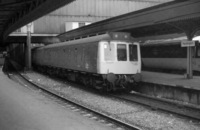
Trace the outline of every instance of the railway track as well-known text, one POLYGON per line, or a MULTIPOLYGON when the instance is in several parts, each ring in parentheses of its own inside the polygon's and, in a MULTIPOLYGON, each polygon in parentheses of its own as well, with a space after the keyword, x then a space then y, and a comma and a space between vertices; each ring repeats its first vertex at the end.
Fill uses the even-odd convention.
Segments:
MULTIPOLYGON (((136 103, 147 106, 155 110, 160 110, 172 113, 185 117, 191 118, 196 120, 200 120, 200 107, 198 107, 194 105, 185 104, 183 103, 174 101, 161 98, 157 98, 146 95, 141 94, 137 93, 120 93, 122 94, 117 93, 115 94, 109 94, 109 96, 122 100, 133 103, 136 103)), ((95 93, 96 93, 96 91, 90 90, 87 91, 91 91, 95 93)), ((82 87, 78 87, 81 89, 82 89, 82 87)), ((106 94, 105 96, 107 96, 106 94)))
MULTIPOLYGON (((185 104, 183 103, 174 101, 161 98, 157 98, 146 95, 141 94, 137 93, 120 93, 122 94, 117 93, 115 94, 110 94, 108 95, 114 98, 126 101, 132 103, 136 103, 150 107, 152 109, 156 110, 160 110, 176 114, 184 117, 191 118, 196 120, 200 120, 200 107, 198 107, 194 105, 185 104)), ((91 91, 95 93, 96 93, 96 91, 90 90, 87 91, 91 91)), ((82 89, 82 87, 78 87, 81 89, 82 89)), ((107 96, 108 92, 105 96, 107 96)), ((28 77, 25 78, 28 79, 28 77)))
MULTIPOLYGON (((122 94, 117 93, 115 94, 109 94, 109 96, 113 97, 114 98, 122 100, 133 103, 136 103, 150 107, 152 109, 156 110, 160 110, 168 112, 179 115, 184 117, 191 118, 196 120, 200 120, 200 105, 199 107, 194 105, 186 104, 182 102, 178 101, 174 101, 166 99, 153 97, 146 95, 138 93, 120 93, 122 94)), ((94 93, 98 93, 95 91, 87 89, 90 91, 94 93)), ((62 79, 56 79, 62 81, 62 79)), ((81 89, 82 89, 82 87, 78 87, 81 89)), ((105 95, 103 96, 108 96, 107 94, 105 95)))
MULTIPOLYGON (((181 116, 182 117, 189 117, 190 120, 191 118, 199 121, 200 119, 200 107, 194 106, 196 105, 191 105, 178 102, 168 100, 164 99, 151 97, 146 95, 144 95, 137 93, 124 94, 124 93, 119 94, 119 93, 107 95, 108 93, 107 94, 103 96, 108 96, 116 99, 119 100, 128 102, 132 103, 136 104, 135 103, 147 106, 155 110, 159 110, 166 111, 170 113, 174 113, 181 116)), ((23 75, 23 79, 24 78, 27 80, 32 84, 38 86, 38 85, 33 83, 29 78, 25 76, 27 75, 23 75)), ((61 94, 63 93, 57 92, 59 94, 55 94, 59 97, 64 98, 64 95, 61 94)), ((135 128, 131 128, 131 124, 130 126, 128 125, 127 129, 133 129, 135 128)), ((95 93, 97 92, 90 89, 87 91, 91 91, 95 93)), ((119 124, 122 126, 124 125, 120 123, 115 123, 118 124, 119 124)), ((62 79, 56 79, 62 82, 62 79)), ((77 87, 82 89, 84 89, 81 87, 77 87)), ((81 86, 79 85, 74 85, 77 86, 81 86)), ((49 90, 45 90, 43 91, 47 91, 49 90)), ((110 122, 114 122, 116 121, 112 121, 110 122)), ((43 89, 43 88, 44 87, 40 88, 43 89)), ((74 84, 73 82, 72 84, 74 84)), ((51 89, 50 91, 52 91, 51 89)), ((104 117, 104 114, 103 115, 104 117)))
MULTIPOLYGON (((199 121, 200 119, 200 105, 199 107, 194 105, 186 104, 182 102, 178 101, 173 101, 168 99, 152 97, 150 96, 138 93, 120 93, 122 94, 116 93, 117 94, 113 93, 115 94, 109 94, 109 96, 113 97, 114 98, 126 101, 132 103, 136 103, 150 107, 152 109, 157 110, 161 110, 167 112, 168 112, 182 116, 182 117, 191 118, 199 121)), ((90 91, 94 93, 98 93, 92 89, 93 90, 89 89, 87 90, 90 91)), ((103 96, 108 96, 108 94, 108 93, 105 95, 103 96)), ((84 87, 78 87, 81 89, 84 87)), ((58 80, 62 81, 63 80, 57 79, 58 80)))
POLYGON ((100 119, 97 120, 103 120, 102 124, 103 123, 107 122, 107 124, 113 127, 113 124, 115 128, 122 130, 124 129, 129 130, 140 130, 140 128, 117 119, 105 114, 97 111, 88 107, 75 102, 66 98, 63 94, 58 92, 58 91, 51 90, 43 87, 36 83, 33 83, 31 79, 29 79, 26 75, 22 75, 18 73, 10 73, 12 74, 8 74, 8 77, 15 80, 21 84, 26 84, 25 86, 33 89, 37 89, 44 92, 45 93, 56 98, 56 100, 59 100, 66 104, 67 103, 73 110, 71 111, 77 111, 81 109, 82 111, 87 112, 82 116, 88 116, 95 115, 92 118, 96 117, 100 119))
POLYGON ((142 105, 145 105, 152 108, 153 109, 157 110, 157 109, 165 111, 172 113, 178 114, 178 115, 191 118, 196 120, 200 120, 200 107, 198 107, 194 105, 190 105, 178 102, 172 101, 165 99, 157 98, 145 95, 144 95, 137 93, 130 93, 128 94, 110 94, 111 97, 117 98, 121 100, 124 100, 128 102, 134 103, 138 103, 142 105))

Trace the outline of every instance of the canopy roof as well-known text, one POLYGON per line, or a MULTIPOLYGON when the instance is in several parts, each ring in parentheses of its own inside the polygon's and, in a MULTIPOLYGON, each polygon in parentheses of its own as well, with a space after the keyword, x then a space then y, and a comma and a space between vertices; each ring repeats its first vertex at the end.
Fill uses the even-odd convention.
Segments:
POLYGON ((70 31, 59 35, 58 37, 63 41, 70 39, 73 39, 78 37, 82 37, 86 35, 92 35, 92 34, 104 32, 109 31, 119 31, 130 32, 133 37, 138 38, 142 37, 162 35, 171 34, 181 34, 185 33, 189 36, 194 34, 200 27, 200 1, 198 0, 178 0, 148 8, 134 12, 123 15, 102 21, 70 31))
POLYGON ((8 34, 25 25, 46 14, 54 10, 71 2, 75 0, 0 0, 0 46, 2 46, 5 39, 8 35, 8 34))

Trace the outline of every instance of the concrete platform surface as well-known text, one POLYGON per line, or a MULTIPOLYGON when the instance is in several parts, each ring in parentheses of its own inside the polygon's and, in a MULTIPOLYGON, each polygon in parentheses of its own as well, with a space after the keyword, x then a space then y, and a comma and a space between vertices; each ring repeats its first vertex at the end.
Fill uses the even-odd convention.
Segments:
POLYGON ((38 92, 28 89, 11 80, 0 70, 0 130, 111 130, 112 128, 98 122, 90 119, 70 110, 57 103, 42 95, 38 92))
POLYGON ((193 76, 193 79, 186 79, 186 77, 184 77, 184 75, 169 74, 165 73, 154 72, 146 71, 142 71, 142 81, 144 82, 148 82, 157 84, 173 86, 176 87, 176 86, 186 88, 198 90, 200 90, 200 76, 193 76))

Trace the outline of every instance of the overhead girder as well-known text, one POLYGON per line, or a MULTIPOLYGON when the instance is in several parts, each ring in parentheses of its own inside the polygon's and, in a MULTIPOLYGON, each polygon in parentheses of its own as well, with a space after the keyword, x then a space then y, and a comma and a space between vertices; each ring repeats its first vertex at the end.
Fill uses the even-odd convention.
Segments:
MULTIPOLYGON (((14 31, 14 30, 12 30, 12 26, 18 21, 26 15, 28 14, 35 9, 41 4, 47 0, 29 0, 24 3, 23 4, 25 4, 24 8, 21 10, 17 11, 14 15, 7 23, 4 28, 3 41, 7 35, 11 32, 11 30, 14 31)), ((15 29, 16 29, 22 26, 24 24, 17 24, 19 25, 15 26, 15 29)), ((23 3, 12 3, 16 5, 15 6, 18 4, 22 4, 23 3)))
POLYGON ((170 25, 170 26, 174 26, 173 27, 178 29, 185 33, 187 37, 188 35, 189 39, 193 39, 191 38, 194 37, 197 31, 198 32, 200 29, 200 17, 198 18, 189 18, 187 19, 174 22, 173 22, 166 23, 170 25))
MULTIPOLYGON (((19 2, 8 3, 4 4, 0 4, 0 7, 5 5, 10 7, 13 9, 12 7, 19 7, 17 6, 23 7, 22 9, 18 9, 14 15, 11 15, 9 16, 10 18, 6 23, 2 29, 0 27, 0 34, 1 32, 0 41, 1 45, 0 46, 3 46, 2 43, 6 39, 9 34, 10 33, 19 28, 29 23, 46 14, 52 11, 69 3, 75 0, 19 0, 19 2)), ((9 8, 4 8, 7 9, 9 8)))
MULTIPOLYGON (((31 38, 31 43, 41 43, 48 44, 52 44, 52 42, 55 43, 60 42, 58 38, 55 36, 38 36, 32 35, 31 38)), ((27 35, 23 35, 25 36, 8 36, 7 40, 6 38, 6 42, 7 46, 9 44, 15 43, 17 41, 19 43, 25 43, 27 40, 27 35)))

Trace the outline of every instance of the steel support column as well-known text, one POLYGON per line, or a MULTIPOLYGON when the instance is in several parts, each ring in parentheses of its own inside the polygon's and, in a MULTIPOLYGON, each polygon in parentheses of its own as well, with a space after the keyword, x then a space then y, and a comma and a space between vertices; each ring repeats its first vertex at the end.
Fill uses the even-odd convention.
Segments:
MULTIPOLYGON (((187 48, 187 74, 186 75, 187 79, 192 79, 193 78, 193 74, 192 61, 193 59, 192 54, 194 53, 192 47, 190 46, 188 47, 187 48)), ((188 41, 192 41, 192 39, 194 35, 195 34, 191 32, 193 31, 190 31, 186 32, 186 34, 188 41)))
POLYGON ((192 79, 193 78, 193 74, 192 63, 192 47, 187 47, 187 77, 186 75, 187 79, 192 79))
POLYGON ((31 24, 28 24, 27 27, 27 36, 26 51, 26 70, 31 70, 32 67, 31 62, 31 24))

